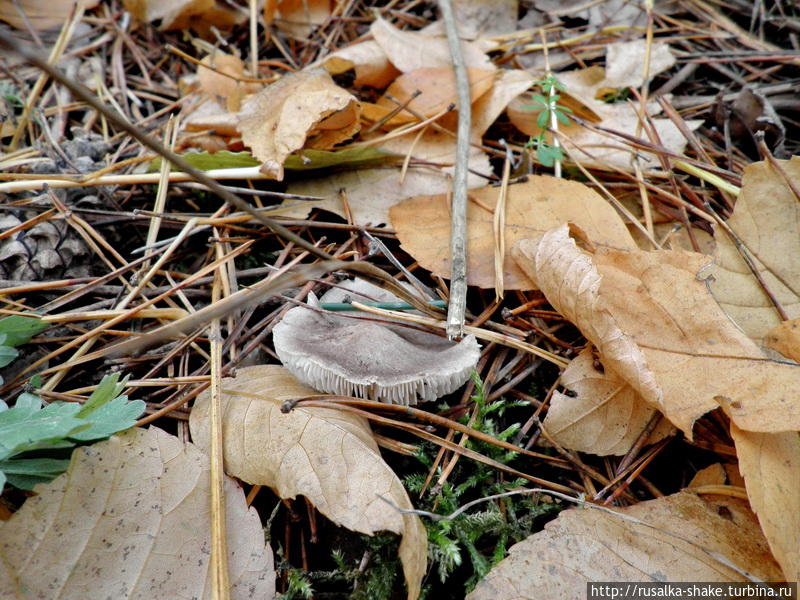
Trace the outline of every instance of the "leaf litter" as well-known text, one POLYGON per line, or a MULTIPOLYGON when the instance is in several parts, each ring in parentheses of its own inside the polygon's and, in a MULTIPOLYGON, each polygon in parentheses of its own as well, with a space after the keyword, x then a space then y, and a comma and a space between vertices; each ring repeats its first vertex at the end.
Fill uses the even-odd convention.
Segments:
MULTIPOLYGON (((222 307, 237 289, 308 259, 305 246, 279 239, 246 213, 233 213, 199 188, 160 183, 157 202, 135 178, 154 161, 122 138, 104 116, 26 66, 3 78, 0 134, 9 145, 1 163, 17 193, 0 216, 0 232, 5 312, 54 312, 65 325, 32 340, 39 357, 11 344, 3 361, 30 362, 8 372, 2 391, 12 416, 34 395, 43 410, 80 405, 91 391, 80 363, 132 373, 125 392, 147 400, 148 413, 182 437, 136 429, 72 454, 71 474, 95 456, 121 456, 149 435, 146 452, 125 459, 131 490, 192 496, 192 526, 170 529, 153 543, 183 543, 183 529, 209 540, 206 467, 191 467, 196 490, 148 451, 205 461, 185 436, 212 454, 212 397, 199 389, 216 380, 222 389, 225 472, 246 482, 264 525, 271 523, 267 486, 293 510, 291 498, 303 496, 331 521, 370 535, 382 530, 398 532, 408 598, 425 593, 463 598, 462 585, 424 579, 427 566, 445 574, 447 561, 469 556, 476 573, 489 573, 470 597, 497 597, 512 588, 521 598, 584 593, 586 579, 678 579, 739 580, 745 571, 769 581, 797 580, 798 414, 792 231, 797 200, 797 159, 777 160, 794 150, 789 100, 760 67, 746 71, 747 89, 719 59, 757 50, 784 76, 793 62, 705 3, 655 5, 652 15, 633 3, 492 3, 458 0, 455 13, 466 36, 461 48, 472 74, 468 238, 471 326, 489 342, 475 368, 481 380, 426 411, 457 415, 494 437, 559 452, 559 459, 501 457, 468 441, 441 443, 420 472, 379 452, 378 444, 405 458, 425 455, 427 434, 406 415, 406 438, 333 405, 281 413, 281 399, 315 394, 278 369, 270 334, 287 309, 336 280, 310 281, 259 307, 235 305, 221 320, 226 340, 223 377, 207 360, 204 321, 146 354, 98 361, 117 338, 147 335, 148 316, 121 330, 90 325, 98 352, 75 348, 70 361, 58 349, 87 330, 85 318, 131 319, 149 298, 196 312, 212 301, 222 307), (461 516, 470 527, 498 518, 505 528, 479 548, 431 526, 376 499, 376 487, 408 511, 431 495, 436 509, 473 488, 463 464, 483 453, 482 461, 541 476, 552 489, 576 489, 617 512, 565 510, 542 531, 514 529, 518 506, 502 498, 484 512, 461 516), (75 126, 99 135, 108 147, 85 161, 69 147, 75 126), (703 461, 681 460, 700 447, 722 462, 682 490, 703 461), (540 344, 559 367, 570 361, 559 380, 523 349, 540 344), (483 294, 497 283, 500 267, 506 290, 502 304, 483 294), (548 101, 540 83, 554 72, 561 86, 548 101), (85 186, 68 191, 43 187, 66 179, 85 186), (214 230, 209 242, 191 234, 200 223, 214 230), (586 29, 576 32, 558 18, 585 19, 586 29), (545 164, 534 140, 552 145, 545 164), (674 37, 687 22, 692 21, 693 37, 674 37), (715 101, 716 89, 727 85, 736 91, 715 101), (757 100, 757 112, 742 108, 750 95, 757 100), (29 380, 40 368, 45 382, 29 380)), ((445 28, 431 10, 286 0, 245 9, 214 1, 125 2, 134 20, 115 30, 105 6, 70 21, 71 3, 58 3, 66 26, 59 40, 36 2, 17 2, 32 20, 0 12, 24 36, 35 29, 54 57, 127 119, 167 142, 164 115, 181 104, 175 146, 200 169, 241 169, 231 189, 252 199, 258 210, 346 260, 372 259, 402 280, 417 276, 445 299, 450 269, 450 188, 458 107, 445 28), (120 33, 108 70, 98 69, 95 50, 120 33), (298 205, 286 193, 324 198, 298 205)), ((257 581, 260 597, 271 597, 275 576, 255 518, 229 480, 226 494, 244 526, 229 526, 230 582, 257 581)), ((2 503, 11 545, 38 526, 26 516, 54 495, 75 493, 63 476, 28 500, 5 489, 2 503)), ((319 568, 320 545, 287 520, 278 586, 285 592, 306 576, 284 565, 319 568)), ((122 585, 123 581, 85 572, 80 556, 68 586, 122 585)), ((56 476, 68 458, 35 458, 43 480, 56 476)), ((377 590, 370 561, 348 581, 377 590)), ((207 575, 166 581, 208 593, 207 575)), ((50 579, 5 563, 6 571, 38 584, 50 579)), ((85 476, 95 488, 115 485, 93 468, 85 476)), ((35 564, 49 575, 64 567, 46 560, 35 564)), ((130 417, 100 431, 103 438, 136 418, 130 417)), ((144 510, 131 513, 144 525, 156 518, 144 510)), ((196 572, 211 573, 205 553, 196 572)), ((66 419, 64 436, 81 433, 66 419)), ((536 515, 547 496, 527 505, 536 515)), ((491 472, 497 486, 516 487, 491 472)), ((64 517, 48 504, 54 523, 64 517)), ((115 548, 128 538, 108 536, 115 548)))

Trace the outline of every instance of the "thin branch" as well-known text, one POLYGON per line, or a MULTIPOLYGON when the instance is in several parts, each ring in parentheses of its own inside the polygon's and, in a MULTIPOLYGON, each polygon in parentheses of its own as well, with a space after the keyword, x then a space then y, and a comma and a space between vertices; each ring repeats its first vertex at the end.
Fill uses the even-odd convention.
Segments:
POLYGON ((455 75, 458 103, 458 117, 455 164, 453 183, 451 219, 451 280, 446 332, 449 338, 459 338, 463 336, 465 318, 467 285, 467 225, 466 221, 467 203, 467 180, 468 176, 471 116, 471 107, 469 83, 466 67, 461 50, 457 24, 453 12, 451 0, 440 0, 439 4, 444 22, 455 75))

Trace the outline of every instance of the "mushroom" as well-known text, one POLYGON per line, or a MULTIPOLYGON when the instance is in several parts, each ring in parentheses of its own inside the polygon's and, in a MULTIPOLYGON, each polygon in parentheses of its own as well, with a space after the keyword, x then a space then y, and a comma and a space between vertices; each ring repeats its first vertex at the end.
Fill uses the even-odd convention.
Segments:
MULTIPOLYGON (((423 401, 431 401, 456 390, 467 381, 479 358, 479 346, 474 336, 467 336, 457 343, 431 333, 412 328, 395 321, 355 312, 346 315, 322 312, 301 306, 290 309, 272 331, 275 349, 284 366, 302 382, 324 393, 354 396, 390 403, 408 405, 423 401)), ((313 293, 309 294, 309 306, 318 307, 321 302, 372 301, 398 301, 393 294, 363 280, 349 280, 326 292, 318 302, 313 293)))

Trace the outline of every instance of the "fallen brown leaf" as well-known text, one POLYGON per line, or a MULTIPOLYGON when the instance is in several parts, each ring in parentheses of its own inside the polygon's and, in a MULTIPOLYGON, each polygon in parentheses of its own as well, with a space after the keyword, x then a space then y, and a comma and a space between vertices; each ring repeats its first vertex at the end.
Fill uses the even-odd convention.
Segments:
MULTIPOLYGON (((426 568, 427 538, 424 526, 416 515, 401 514, 378 497, 378 493, 403 508, 413 508, 401 482, 381 457, 369 426, 364 419, 334 409, 298 408, 287 414, 281 413, 281 403, 319 393, 300 383, 284 368, 272 365, 261 365, 239 369, 234 379, 222 381, 222 396, 224 451, 226 472, 250 483, 269 486, 283 499, 302 495, 309 499, 319 511, 337 524, 352 530, 371 535, 378 531, 392 531, 402 536, 399 553, 404 568, 409 599, 417 598, 426 568)), ((199 396, 190 416, 190 426, 193 438, 200 447, 210 447, 209 416, 210 394, 206 392, 199 396)))
MULTIPOLYGON (((505 231, 506 259, 504 263, 504 285, 507 290, 536 288, 535 284, 511 258, 511 247, 520 239, 537 237, 560 223, 571 221, 587 228, 598 244, 621 248, 635 248, 635 244, 615 210, 597 193, 580 183, 547 176, 532 176, 525 182, 509 186, 506 202, 505 231)), ((391 221, 397 232, 403 248, 425 268, 440 276, 450 278, 450 214, 449 201, 445 195, 416 197, 390 209, 391 221)), ((493 211, 500 188, 488 186, 471 191, 467 214, 468 232, 468 283, 483 288, 493 288, 495 284, 494 271, 493 211)))
POLYGON ((360 128, 359 120, 360 112, 359 104, 355 97, 335 84, 329 74, 324 69, 312 69, 289 74, 264 89, 246 102, 239 116, 237 128, 245 145, 251 148, 253 155, 264 163, 261 171, 279 180, 283 179, 283 162, 290 153, 301 148, 328 149, 353 136, 360 128))
POLYGON ((274 24, 278 30, 297 40, 306 41, 316 27, 323 24, 332 16, 332 0, 280 0, 275 7, 274 24))
MULTIPOLYGON (((452 61, 446 37, 423 31, 409 31, 401 30, 379 17, 370 26, 371 33, 392 64, 404 74, 422 68, 452 68, 452 61)), ((464 61, 467 67, 483 70, 493 70, 497 68, 476 42, 462 41, 461 46, 464 61)))
POLYGON ((773 559, 755 517, 745 501, 725 496, 700 497, 690 492, 684 491, 673 495, 614 510, 619 516, 591 509, 569 509, 564 511, 542 531, 511 547, 509 556, 495 567, 467 598, 468 600, 525 599, 552 598, 582 600, 586 598, 586 581, 685 581, 738 582, 747 581, 740 571, 747 572, 766 581, 782 581, 780 569, 773 559), (642 521, 649 526, 630 521, 626 516, 642 521), (727 565, 734 564, 740 572, 727 565))
POLYGON ((800 365, 770 361, 729 319, 719 307, 699 276, 710 260, 703 255, 682 251, 623 251, 600 247, 592 252, 581 249, 571 236, 567 224, 547 232, 539 242, 524 239, 514 247, 515 258, 524 271, 537 283, 551 304, 578 328, 598 349, 603 364, 618 374, 690 438, 695 420, 704 413, 721 405, 739 427, 752 431, 792 431, 800 429, 800 402, 795 391, 800 387, 800 365))
MULTIPOLYGON (((425 118, 431 117, 445 110, 451 105, 457 105, 455 78, 451 67, 423 68, 400 75, 389 87, 375 105, 364 104, 364 116, 375 122, 397 109, 399 105, 407 106, 409 110, 399 112, 386 122, 385 126, 390 128, 406 123, 420 120, 415 114, 425 118), (415 97, 416 92, 422 93, 415 97)), ((479 70, 468 68, 471 102, 474 102, 489 91, 492 87, 496 71, 479 70)))
POLYGON ((519 0, 453 0, 453 7, 454 16, 459 26, 459 36, 470 38, 486 36, 495 36, 515 32, 519 10, 519 0))
POLYGON ((401 73, 390 62, 380 45, 373 40, 368 40, 338 50, 327 56, 321 62, 322 66, 332 75, 337 75, 354 68, 356 76, 354 83, 358 87, 369 86, 379 89, 383 89, 393 81, 401 73))
POLYGON ((800 577, 800 432, 760 433, 744 431, 734 425, 730 428, 739 461, 739 469, 744 479, 748 497, 777 562, 781 565, 786 581, 798 581, 800 577))
MULTIPOLYGON (((609 369, 597 370, 594 365, 594 353, 591 347, 584 350, 571 361, 560 377, 560 385, 572 392, 571 396, 555 390, 552 396, 550 406, 543 424, 547 432, 560 445, 568 449, 600 455, 622 455, 629 451, 649 422, 659 412, 650 405, 629 385, 609 369)), ((647 443, 652 444, 672 434, 675 430, 668 421, 662 420, 649 437, 647 443)))
POLYGON ((224 103, 229 112, 238 112, 241 107, 241 102, 244 95, 256 92, 261 86, 240 81, 245 77, 243 61, 239 57, 221 52, 216 52, 205 57, 198 68, 198 82, 201 89, 212 99, 224 103))
MULTIPOLYGON (((0 20, 8 23, 17 29, 26 30, 29 22, 31 28, 39 31, 58 28, 63 26, 77 2, 76 0, 16 0, 0 2, 0 20), (20 13, 24 13, 25 19, 20 13)), ((100 0, 83 0, 84 8, 88 10, 97 6, 100 0)))
MULTIPOLYGON (((747 166, 744 171, 742 188, 732 215, 726 222, 740 239, 754 259, 761 277, 790 319, 800 318, 800 204, 782 175, 767 162, 759 162, 747 166)), ((769 330, 778 325, 782 319, 741 256, 734 242, 717 226, 717 248, 715 259, 714 279, 710 285, 715 298, 730 316, 757 344, 769 330)), ((784 171, 797 187, 800 180, 800 156, 787 161, 779 161, 784 171)))
POLYGON ((192 29, 198 32, 204 37, 208 37, 212 27, 218 30, 229 29, 235 25, 240 24, 247 18, 247 11, 233 8, 228 4, 217 0, 123 0, 124 6, 133 16, 142 21, 152 23, 160 20, 159 28, 163 30, 192 29))
MULTIPOLYGON (((73 598, 211 598, 210 468, 208 457, 192 444, 186 444, 157 428, 133 429, 73 453, 68 471, 50 483, 37 486, 35 495, 6 523, 0 523, 0 597, 5 599, 44 598, 51 600, 73 598)), ((232 599, 272 598, 276 589, 271 549, 265 545, 261 523, 255 510, 247 507, 242 489, 229 478, 225 479, 229 571, 232 599)))
POLYGON ((764 337, 764 342, 766 346, 778 352, 784 356, 796 362, 800 362, 800 319, 792 319, 794 320, 784 321, 769 331, 764 337))

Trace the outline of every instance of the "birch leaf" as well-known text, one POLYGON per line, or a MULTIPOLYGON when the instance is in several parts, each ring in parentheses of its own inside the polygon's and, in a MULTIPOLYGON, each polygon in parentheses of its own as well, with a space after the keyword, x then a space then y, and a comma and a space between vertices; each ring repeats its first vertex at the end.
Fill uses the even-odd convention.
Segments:
MULTIPOLYGON (((337 524, 368 535, 387 530, 402 536, 399 553, 404 568, 409 599, 417 598, 426 567, 427 538, 424 526, 416 515, 401 514, 376 496, 383 495, 402 508, 413 508, 399 479, 382 459, 368 424, 364 419, 334 409, 298 408, 285 415, 280 410, 283 401, 314 395, 316 391, 300 383, 281 366, 262 365, 239 369, 234 380, 224 380, 222 398, 225 471, 249 483, 270 486, 282 499, 304 495, 317 509, 337 524)), ((190 425, 193 438, 203 449, 210 446, 209 420, 210 394, 205 392, 199 396, 190 416, 190 425)))
POLYGON ((393 81, 401 73, 390 62, 380 45, 373 40, 367 40, 335 51, 322 60, 322 66, 332 75, 337 75, 354 68, 356 76, 354 83, 358 87, 369 86, 379 89, 383 89, 393 81))
MULTIPOLYGON (((560 377, 560 384, 573 393, 569 395, 557 391, 553 393, 544 426, 558 444, 569 449, 600 455, 622 455, 628 452, 657 411, 650 405, 629 385, 609 369, 597 370, 594 365, 593 348, 585 349, 569 364, 560 377)), ((674 430, 667 420, 662 420, 647 440, 652 444, 672 434, 674 430)))
POLYGON ((768 332, 764 338, 764 342, 767 347, 771 348, 786 357, 796 362, 800 362, 800 319, 793 319, 791 320, 782 322, 768 332))
POLYGON ((683 581, 738 582, 748 581, 743 575, 708 553, 714 553, 741 569, 767 581, 781 581, 780 569, 774 561, 756 520, 744 501, 722 495, 708 501, 686 490, 673 495, 615 510, 621 517, 590 509, 569 509, 564 511, 542 531, 511 547, 509 557, 499 563, 466 599, 474 600, 558 598, 568 600, 585 600, 587 581, 683 581), (626 515, 644 522, 652 527, 625 520, 626 515))
POLYGON ((703 255, 682 251, 649 252, 638 250, 621 251, 600 247, 591 252, 581 249, 570 235, 568 226, 564 225, 546 233, 539 242, 523 240, 515 248, 517 262, 538 284, 551 304, 578 328, 597 347, 604 365, 615 372, 689 437, 695 420, 704 413, 721 405, 740 428, 752 431, 775 432, 800 430, 800 399, 795 391, 800 388, 800 365, 769 361, 760 350, 721 310, 698 275, 710 260, 703 255))
MULTIPOLYGON (((568 221, 574 222, 587 229, 598 244, 622 248, 636 248, 623 222, 612 207, 594 191, 580 183, 547 176, 532 176, 525 182, 509 186, 506 202, 505 228, 506 258, 504 265, 504 289, 536 289, 534 282, 512 259, 511 250, 515 242, 521 239, 537 237, 561 223, 568 221)), ((425 268, 442 277, 450 278, 450 206, 445 194, 434 196, 420 196, 401 203, 390 210, 391 220, 404 249, 425 268)), ((499 188, 487 186, 471 191, 467 211, 468 266, 467 271, 468 283, 486 289, 495 287, 493 212, 499 193, 499 188)))
MULTIPOLYGON (((51 600, 74 598, 211 598, 210 469, 209 460, 198 448, 156 428, 133 429, 97 444, 74 451, 68 471, 50 483, 37 486, 36 492, 10 520, 0 524, 0 597, 5 599, 46 598, 51 600)), ((247 507, 242 490, 230 478, 225 481, 229 569, 232 599, 268 599, 274 597, 275 579, 270 548, 264 545, 263 531, 256 511, 247 507)))
MULTIPOLYGON (((800 318, 800 223, 800 204, 782 175, 767 162, 759 162, 747 166, 744 171, 742 188, 732 215, 727 222, 750 252, 761 276, 790 319, 800 318)), ((773 305, 739 253, 733 241, 723 232, 717 231, 716 266, 710 288, 721 306, 740 327, 758 344, 766 333, 782 321, 773 305)), ((784 171, 796 186, 800 185, 800 156, 787 161, 779 161, 784 171)))
POLYGON ((335 84, 329 74, 321 68, 289 74, 263 89, 247 102, 240 114, 237 129, 241 134, 243 143, 250 147, 254 156, 263 162, 261 171, 279 180, 283 179, 283 163, 289 154, 301 148, 328 149, 353 136, 359 129, 360 107, 355 97, 335 84))
POLYGON ((797 581, 800 577, 800 432, 770 433, 745 432, 732 424, 731 433, 734 440, 739 461, 739 469, 744 479, 749 500, 777 561, 781 565, 786 581, 797 581))
MULTIPOLYGON (((452 68, 452 60, 446 37, 418 31, 409 31, 401 30, 379 17, 370 26, 371 33, 392 64, 404 74, 422 68, 452 68)), ((462 41, 461 47, 464 60, 467 67, 484 70, 496 70, 495 66, 479 45, 473 42, 462 41)))

